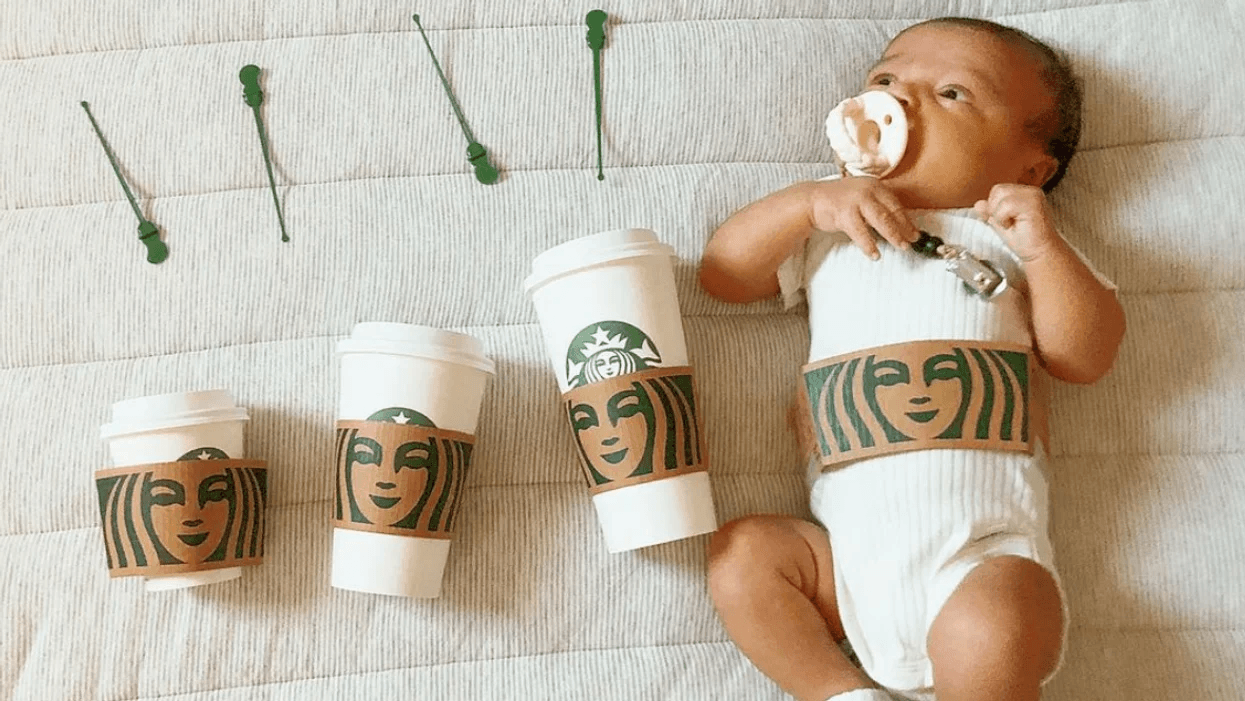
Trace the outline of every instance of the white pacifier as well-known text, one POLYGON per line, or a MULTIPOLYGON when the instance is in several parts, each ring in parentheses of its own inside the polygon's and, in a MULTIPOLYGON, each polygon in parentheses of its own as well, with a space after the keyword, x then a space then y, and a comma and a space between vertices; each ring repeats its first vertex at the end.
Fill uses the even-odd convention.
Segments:
POLYGON ((908 125, 903 108, 899 101, 888 93, 880 90, 871 90, 840 102, 829 114, 826 120, 826 133, 831 146, 849 174, 857 176, 866 175, 881 178, 893 170, 899 163, 906 149, 908 138, 908 125))

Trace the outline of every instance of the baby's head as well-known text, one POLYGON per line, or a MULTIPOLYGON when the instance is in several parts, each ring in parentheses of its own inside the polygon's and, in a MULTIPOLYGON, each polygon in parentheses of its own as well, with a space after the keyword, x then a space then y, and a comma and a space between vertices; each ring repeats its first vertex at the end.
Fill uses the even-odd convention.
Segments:
POLYGON ((1016 183, 1039 186, 1049 192, 1062 178, 1075 151, 1080 135, 1081 93, 1067 62, 1051 49, 1024 32, 983 20, 943 17, 909 27, 894 38, 868 74, 866 89, 887 91, 902 103, 910 126, 907 148, 895 169, 883 178, 909 208, 964 208, 985 197, 996 183, 1016 183))

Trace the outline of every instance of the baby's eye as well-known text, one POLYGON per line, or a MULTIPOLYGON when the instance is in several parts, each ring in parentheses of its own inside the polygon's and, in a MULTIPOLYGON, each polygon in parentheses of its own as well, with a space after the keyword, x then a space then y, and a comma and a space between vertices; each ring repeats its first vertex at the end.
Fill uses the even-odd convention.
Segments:
POLYGON ((939 93, 939 95, 945 98, 953 100, 958 100, 963 99, 965 95, 963 89, 956 86, 950 86, 942 89, 939 93))
POLYGON ((870 84, 876 85, 887 86, 894 82, 894 77, 888 74, 882 74, 873 78, 870 84))

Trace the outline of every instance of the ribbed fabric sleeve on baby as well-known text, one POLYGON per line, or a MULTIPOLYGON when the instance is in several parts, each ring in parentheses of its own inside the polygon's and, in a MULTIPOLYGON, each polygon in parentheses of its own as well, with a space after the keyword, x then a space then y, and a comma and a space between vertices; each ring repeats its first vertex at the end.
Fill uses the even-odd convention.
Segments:
MULTIPOLYGON (((1015 528, 1045 534, 1048 490, 1039 456, 996 451, 938 449, 878 456, 818 475, 811 494, 811 509, 829 531, 845 629, 866 671, 888 688, 915 689, 933 683, 923 643, 930 623, 950 592, 939 589, 955 584, 946 567, 950 559, 996 532, 1015 528)), ((842 235, 815 236, 804 251, 804 284, 809 303, 810 362, 882 345, 934 339, 992 341, 1027 346, 1031 344, 1025 299, 1015 290, 989 302, 970 294, 940 261, 885 246, 879 261, 871 261, 842 235)), ((918 213, 916 226, 997 265, 1016 287, 1023 285, 1023 277, 1014 258, 991 228, 966 211, 918 213)), ((1044 537, 1034 545, 1043 560, 1050 561, 1049 546, 1044 537)), ((925 385, 921 367, 910 368, 912 386, 925 385)))
MULTIPOLYGON (((804 274, 798 279, 788 273, 784 295, 789 294, 792 281, 802 286, 809 301, 810 361, 875 346, 925 339, 965 339, 1004 341, 1025 345, 1030 343, 1025 301, 1014 291, 988 302, 970 294, 941 261, 881 244, 881 259, 870 261, 844 234, 815 234, 806 246, 800 266, 804 274)), ((915 213, 915 225, 949 243, 957 244, 1000 268, 1014 287, 1024 286, 1023 274, 1012 254, 990 227, 973 216, 970 209, 915 213)))

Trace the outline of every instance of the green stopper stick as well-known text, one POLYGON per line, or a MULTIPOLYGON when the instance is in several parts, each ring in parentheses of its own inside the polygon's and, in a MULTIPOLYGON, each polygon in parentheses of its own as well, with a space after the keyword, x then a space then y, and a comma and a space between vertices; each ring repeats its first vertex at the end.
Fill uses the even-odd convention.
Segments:
POLYGON ((605 45, 605 31, 604 26, 608 18, 607 12, 597 9, 589 12, 586 17, 586 22, 588 27, 587 42, 593 51, 593 73, 595 93, 598 170, 597 179, 602 182, 604 178, 602 156, 602 94, 601 71, 601 51, 605 45))
POLYGON ((262 154, 270 184, 270 188, 282 235, 282 241, 286 243, 290 240, 287 233, 275 185, 269 153, 269 146, 263 122, 260 108, 263 102, 263 93, 259 86, 260 67, 252 64, 243 67, 238 74, 244 89, 244 102, 252 108, 259 136, 262 154))
POLYGON ((139 222, 139 240, 147 247, 147 262, 157 264, 164 261, 168 255, 168 248, 160 238, 158 229, 155 224, 148 220, 143 216, 129 187, 121 173, 114 154, 92 114, 86 101, 81 101, 81 105, 86 112, 118 180, 139 222))
POLYGON ((435 55, 417 13, 411 17, 418 28, 430 55, 463 132, 468 142, 467 151, 468 160, 474 168, 476 179, 483 184, 492 184, 498 180, 499 174, 496 168, 489 162, 487 152, 484 146, 477 142, 468 125, 446 77, 435 55))

